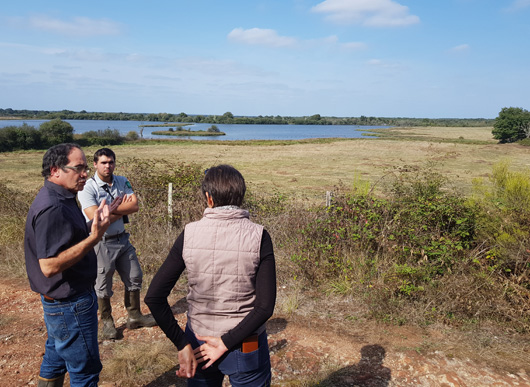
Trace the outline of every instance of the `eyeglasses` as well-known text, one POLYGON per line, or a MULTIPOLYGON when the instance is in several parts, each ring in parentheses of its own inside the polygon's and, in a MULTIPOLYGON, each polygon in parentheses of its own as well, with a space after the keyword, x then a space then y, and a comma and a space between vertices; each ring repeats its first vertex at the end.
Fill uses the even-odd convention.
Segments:
POLYGON ((74 171, 79 174, 85 172, 88 174, 90 174, 91 170, 92 169, 87 166, 83 165, 79 165, 77 166, 71 167, 73 166, 64 166, 61 168, 66 169, 70 169, 74 171))

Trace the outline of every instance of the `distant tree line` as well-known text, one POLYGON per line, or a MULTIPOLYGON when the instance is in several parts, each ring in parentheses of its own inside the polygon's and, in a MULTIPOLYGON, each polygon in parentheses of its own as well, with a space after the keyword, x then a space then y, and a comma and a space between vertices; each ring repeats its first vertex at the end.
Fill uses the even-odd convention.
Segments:
POLYGON ((160 122, 175 122, 221 124, 241 124, 292 125, 357 125, 380 126, 421 126, 468 127, 489 126, 493 125, 494 120, 481 118, 472 119, 450 118, 439 118, 435 119, 425 118, 409 118, 397 117, 393 118, 368 116, 352 117, 324 117, 319 114, 298 117, 288 116, 234 116, 231 112, 227 112, 222 115, 189 115, 183 112, 178 114, 164 113, 134 113, 88 112, 84 110, 77 112, 69 110, 54 111, 32 110, 17 110, 9 108, 0 110, 0 117, 8 118, 35 119, 90 120, 126 120, 160 122))

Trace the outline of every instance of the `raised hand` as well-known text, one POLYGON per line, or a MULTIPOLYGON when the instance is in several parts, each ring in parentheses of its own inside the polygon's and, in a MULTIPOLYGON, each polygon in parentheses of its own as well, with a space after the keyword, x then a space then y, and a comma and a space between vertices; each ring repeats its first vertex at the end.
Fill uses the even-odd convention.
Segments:
POLYGON ((99 206, 95 211, 91 227, 91 231, 92 235, 94 235, 99 239, 101 239, 106 231, 110 224, 110 218, 109 220, 110 212, 109 207, 106 203, 106 200, 104 199, 99 206))

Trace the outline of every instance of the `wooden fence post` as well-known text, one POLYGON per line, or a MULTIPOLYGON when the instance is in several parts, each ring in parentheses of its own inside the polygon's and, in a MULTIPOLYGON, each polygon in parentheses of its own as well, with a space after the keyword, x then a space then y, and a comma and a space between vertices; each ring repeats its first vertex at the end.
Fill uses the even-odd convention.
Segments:
POLYGON ((330 207, 331 205, 331 203, 333 195, 331 191, 326 191, 326 207, 330 207))
POLYGON ((168 188, 168 227, 171 227, 173 216, 172 196, 173 194, 173 184, 171 183, 169 183, 168 188))

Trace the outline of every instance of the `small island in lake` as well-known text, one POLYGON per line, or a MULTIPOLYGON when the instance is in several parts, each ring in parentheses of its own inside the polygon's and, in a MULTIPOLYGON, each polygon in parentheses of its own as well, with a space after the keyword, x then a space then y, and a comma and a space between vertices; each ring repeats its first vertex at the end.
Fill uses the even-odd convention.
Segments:
POLYGON ((169 130, 154 131, 150 134, 156 135, 179 136, 219 136, 226 135, 226 133, 220 131, 218 127, 215 125, 210 126, 206 131, 202 130, 183 129, 190 124, 165 124, 153 125, 140 125, 143 127, 169 127, 169 130), (175 126, 176 130, 172 127, 175 126))

